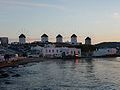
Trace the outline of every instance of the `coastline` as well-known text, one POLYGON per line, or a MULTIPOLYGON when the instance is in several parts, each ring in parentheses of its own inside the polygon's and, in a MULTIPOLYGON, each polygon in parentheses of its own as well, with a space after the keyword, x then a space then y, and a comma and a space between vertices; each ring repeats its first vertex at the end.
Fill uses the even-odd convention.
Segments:
MULTIPOLYGON (((28 63, 37 62, 43 61, 45 59, 51 60, 54 59, 59 59, 57 58, 41 58, 43 57, 35 58, 29 58, 21 57, 19 58, 15 59, 17 60, 8 61, 4 61, 0 62, 0 69, 6 67, 16 67, 20 65, 23 65, 28 63)), ((88 57, 74 58, 62 58, 63 60, 68 59, 68 60, 75 59, 79 59, 84 58, 85 59, 98 58, 115 58, 120 56, 103 56, 101 57, 88 57)))
POLYGON ((23 64, 25 64, 33 62, 38 62, 43 60, 40 58, 18 58, 18 59, 10 61, 4 61, 0 62, 0 68, 9 67, 13 67, 23 64))

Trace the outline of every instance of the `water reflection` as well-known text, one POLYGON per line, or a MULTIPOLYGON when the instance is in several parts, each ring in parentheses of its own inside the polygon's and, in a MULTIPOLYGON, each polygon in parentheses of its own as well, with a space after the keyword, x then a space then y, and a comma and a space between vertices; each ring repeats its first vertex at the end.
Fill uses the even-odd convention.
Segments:
POLYGON ((85 59, 86 63, 87 63, 86 68, 87 72, 91 74, 92 73, 94 73, 94 69, 93 71, 94 67, 94 63, 93 65, 92 61, 93 63, 92 59, 85 59))
POLYGON ((102 59, 77 59, 75 60, 55 60, 45 61, 37 63, 33 63, 18 67, 14 68, 7 68, 3 70, 4 72, 8 73, 9 76, 5 78, 0 78, 0 90, 118 90, 120 89, 119 84, 120 86, 120 73, 119 71, 120 67, 120 63, 115 61, 116 59, 109 60, 105 59, 106 60, 102 59), (117 68, 111 67, 113 66, 117 64, 118 66, 117 68), (107 77, 104 75, 108 75, 107 79, 104 79, 107 77), (112 77, 117 77, 117 81, 115 78, 112 77), (111 72, 106 72, 109 71, 111 72))

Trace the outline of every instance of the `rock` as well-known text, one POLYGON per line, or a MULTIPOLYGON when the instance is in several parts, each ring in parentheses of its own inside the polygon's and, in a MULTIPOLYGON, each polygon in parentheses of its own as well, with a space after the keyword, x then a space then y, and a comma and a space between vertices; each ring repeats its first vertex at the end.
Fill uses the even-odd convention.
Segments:
POLYGON ((4 78, 9 77, 9 74, 5 73, 1 73, 0 76, 0 78, 4 78))
POLYGON ((20 75, 18 74, 16 74, 11 77, 20 77, 20 75))
POLYGON ((12 84, 10 82, 6 81, 5 84, 12 84))

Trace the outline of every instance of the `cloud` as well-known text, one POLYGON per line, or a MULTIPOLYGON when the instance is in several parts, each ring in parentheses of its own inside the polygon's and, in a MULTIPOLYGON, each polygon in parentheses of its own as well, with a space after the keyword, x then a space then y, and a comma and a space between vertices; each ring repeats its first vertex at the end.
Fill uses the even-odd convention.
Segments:
POLYGON ((65 10, 65 7, 57 5, 49 4, 43 3, 39 3, 31 2, 27 0, 27 3, 25 0, 23 1, 24 0, 19 1, 15 0, 17 1, 11 0, 13 1, 7 0, 3 0, 5 1, 0 0, 0 4, 4 5, 2 4, 13 5, 21 6, 32 7, 45 8, 52 8, 61 10, 65 10))
POLYGON ((119 16, 119 13, 118 12, 114 12, 113 15, 115 16, 119 16))
POLYGON ((120 15, 119 12, 113 12, 113 16, 112 14, 113 18, 120 19, 120 15))

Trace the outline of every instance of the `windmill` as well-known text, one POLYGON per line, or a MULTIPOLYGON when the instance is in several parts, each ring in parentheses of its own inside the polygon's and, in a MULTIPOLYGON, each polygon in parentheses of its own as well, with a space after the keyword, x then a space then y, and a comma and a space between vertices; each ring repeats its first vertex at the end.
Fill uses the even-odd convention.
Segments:
POLYGON ((25 28, 20 28, 22 29, 18 30, 17 34, 18 36, 22 34, 24 34, 26 37, 27 42, 30 43, 30 37, 29 39, 30 34, 29 30, 25 28))

